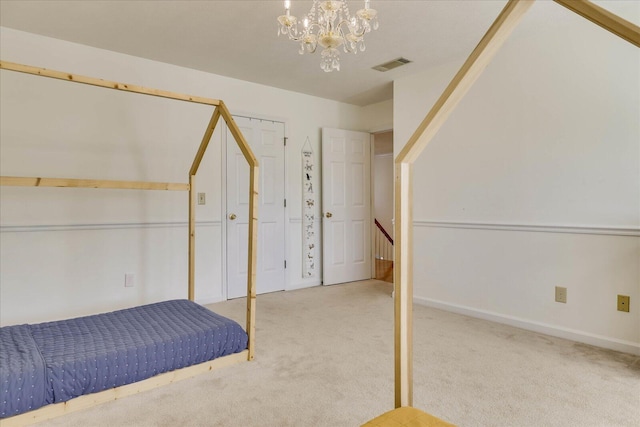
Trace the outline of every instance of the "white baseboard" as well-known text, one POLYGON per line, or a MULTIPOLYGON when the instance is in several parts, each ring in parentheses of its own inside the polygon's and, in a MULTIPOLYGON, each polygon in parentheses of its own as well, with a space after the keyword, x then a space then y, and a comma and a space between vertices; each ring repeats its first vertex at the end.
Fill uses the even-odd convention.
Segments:
POLYGON ((293 283, 286 287, 286 291, 302 289, 318 286, 322 284, 320 279, 315 279, 317 280, 308 280, 303 282, 293 283))
POLYGON ((640 343, 636 343, 598 335, 580 331, 515 317, 459 305, 444 302, 421 297, 414 296, 414 301, 416 304, 439 309, 476 318, 487 320, 557 337, 600 347, 632 354, 636 355, 640 355, 640 343))
POLYGON ((225 301, 222 296, 213 297, 209 296, 210 297, 202 298, 197 298, 195 302, 201 305, 205 305, 212 304, 220 302, 225 301))

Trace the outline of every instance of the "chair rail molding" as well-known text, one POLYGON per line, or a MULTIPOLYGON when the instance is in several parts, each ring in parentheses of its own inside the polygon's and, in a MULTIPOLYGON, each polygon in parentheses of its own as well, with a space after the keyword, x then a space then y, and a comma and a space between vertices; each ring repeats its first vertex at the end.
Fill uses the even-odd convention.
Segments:
MULTIPOLYGON (((27 225, 4 225, 0 226, 0 233, 17 232, 32 232, 55 231, 99 230, 132 229, 169 228, 179 227, 180 228, 189 226, 187 221, 164 221, 160 222, 137 222, 115 223, 104 223, 86 224, 82 223, 74 224, 51 224, 45 225, 41 224, 27 225)), ((214 220, 210 221, 196 221, 196 227, 221 227, 222 223, 220 220, 214 220)))
POLYGON ((634 227, 622 227, 581 225, 577 226, 571 225, 537 224, 497 223, 469 222, 458 222, 435 220, 417 220, 413 221, 414 227, 448 228, 459 229, 472 229, 487 230, 548 233, 575 234, 600 235, 621 236, 640 237, 640 228, 634 227))

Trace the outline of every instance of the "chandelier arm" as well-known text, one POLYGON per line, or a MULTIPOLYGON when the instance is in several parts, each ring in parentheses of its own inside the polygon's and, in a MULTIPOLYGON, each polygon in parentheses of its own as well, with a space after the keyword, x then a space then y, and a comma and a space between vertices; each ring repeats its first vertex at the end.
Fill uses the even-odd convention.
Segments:
POLYGON ((300 41, 302 38, 302 34, 298 32, 297 28, 292 30, 293 26, 287 26, 286 29, 286 33, 289 39, 293 41, 300 41), (297 34, 301 34, 300 36, 295 35, 297 34))
POLYGON ((313 35, 312 30, 313 27, 318 27, 319 30, 322 29, 322 26, 316 23, 311 23, 308 28, 303 31, 299 31, 296 29, 292 31, 292 27, 286 27, 287 31, 286 33, 290 40, 298 42, 303 41, 309 35, 313 35))
POLYGON ((349 33, 358 38, 362 38, 367 32, 366 28, 364 27, 363 27, 361 32, 355 32, 350 25, 352 23, 344 18, 343 20, 339 22, 336 26, 342 34, 344 38, 344 31, 343 31, 341 26, 346 25, 349 30, 349 33))

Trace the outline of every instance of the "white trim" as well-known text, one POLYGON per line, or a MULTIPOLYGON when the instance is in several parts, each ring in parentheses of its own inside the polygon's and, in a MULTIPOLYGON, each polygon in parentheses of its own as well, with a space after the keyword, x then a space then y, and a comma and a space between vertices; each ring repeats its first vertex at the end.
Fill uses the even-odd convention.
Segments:
POLYGON ((578 226, 556 225, 521 224, 461 222, 433 221, 434 220, 415 220, 413 223, 414 227, 454 228, 459 229, 469 229, 492 230, 506 231, 535 232, 573 234, 603 235, 640 237, 640 228, 601 226, 578 226))
POLYGON ((203 306, 220 302, 226 301, 226 296, 208 296, 210 297, 200 298, 196 298, 195 302, 203 306))
POLYGON ((363 132, 367 132, 371 134, 377 134, 391 132, 394 130, 393 123, 386 123, 388 124, 384 124, 372 127, 370 130, 363 132))
POLYGON ((322 282, 319 278, 315 277, 314 278, 304 281, 300 281, 292 284, 286 288, 284 289, 287 291, 297 290, 302 289, 319 286, 323 285, 322 284, 322 282))
MULTIPOLYGON (((371 250, 369 255, 371 260, 371 264, 370 275, 372 279, 376 277, 376 260, 375 247, 374 243, 376 230, 375 221, 375 167, 376 163, 375 142, 375 137, 373 133, 370 133, 369 143, 370 147, 370 175, 369 179, 370 187, 370 205, 369 209, 370 213, 370 228, 369 232, 370 248, 371 250)), ((389 155, 393 156, 393 152, 389 153, 381 154, 381 156, 385 155, 389 155)))
MULTIPOLYGON (((6 225, 0 226, 0 233, 17 232, 32 232, 55 231, 99 230, 130 229, 168 228, 177 228, 188 227, 188 221, 164 221, 162 222, 142 222, 120 223, 75 224, 47 225, 6 225)), ((196 221, 196 225, 200 227, 210 227, 221 226, 221 220, 214 221, 196 221)))
POLYGON ((600 335, 592 334, 582 331, 566 328, 488 311, 444 302, 422 297, 414 296, 414 302, 417 304, 459 314, 491 321, 557 337, 609 349, 633 354, 640 355, 640 343, 626 341, 600 335))
POLYGON ((293 224, 294 223, 302 223, 302 218, 300 217, 290 217, 289 219, 289 223, 293 224))

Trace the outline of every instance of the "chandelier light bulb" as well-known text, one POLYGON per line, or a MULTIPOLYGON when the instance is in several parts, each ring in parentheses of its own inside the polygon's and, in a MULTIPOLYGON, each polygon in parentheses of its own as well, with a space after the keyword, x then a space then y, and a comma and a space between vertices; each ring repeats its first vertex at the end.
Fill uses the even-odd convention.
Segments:
POLYGON ((319 45, 323 48, 321 55, 321 69, 327 72, 340 69, 339 54, 340 45, 345 53, 355 53, 365 50, 364 35, 369 32, 378 28, 377 11, 370 8, 370 0, 364 0, 364 8, 357 11, 354 16, 350 15, 346 0, 314 0, 310 11, 302 20, 302 26, 299 28, 297 18, 290 14, 290 0, 284 0, 285 14, 278 17, 278 35, 286 34, 289 39, 300 43, 299 54, 314 53, 319 45))

